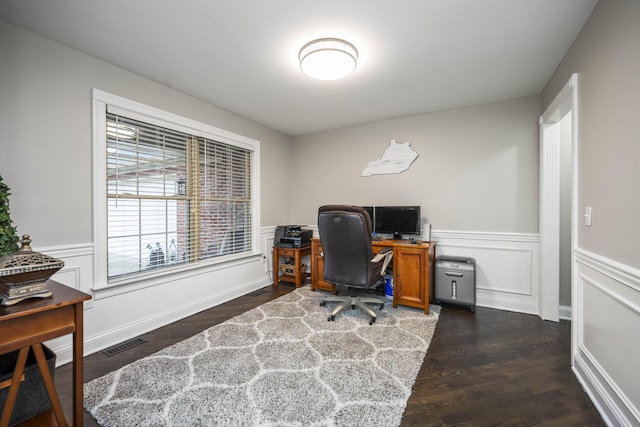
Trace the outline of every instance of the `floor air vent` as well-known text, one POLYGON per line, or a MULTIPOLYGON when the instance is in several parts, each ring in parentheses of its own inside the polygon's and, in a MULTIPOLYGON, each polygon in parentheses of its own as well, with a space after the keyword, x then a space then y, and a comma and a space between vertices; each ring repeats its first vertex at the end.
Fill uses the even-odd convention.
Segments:
POLYGON ((127 350, 131 348, 146 342, 146 340, 139 338, 135 338, 128 340, 103 350, 103 354, 109 357, 127 350))

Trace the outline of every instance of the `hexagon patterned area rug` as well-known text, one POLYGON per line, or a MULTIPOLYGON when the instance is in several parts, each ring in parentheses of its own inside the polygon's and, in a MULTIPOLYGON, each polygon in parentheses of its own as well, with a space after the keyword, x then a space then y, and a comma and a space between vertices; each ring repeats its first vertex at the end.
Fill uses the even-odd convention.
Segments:
POLYGON ((366 315, 359 309, 343 311, 332 323, 327 321, 329 307, 319 307, 320 298, 329 294, 305 286, 154 354, 85 384, 85 407, 104 427, 139 426, 393 426, 399 425, 416 377, 433 336, 440 311, 438 306, 431 306, 428 316, 420 309, 399 306, 393 310, 390 302, 386 303, 375 324, 370 326, 366 315))

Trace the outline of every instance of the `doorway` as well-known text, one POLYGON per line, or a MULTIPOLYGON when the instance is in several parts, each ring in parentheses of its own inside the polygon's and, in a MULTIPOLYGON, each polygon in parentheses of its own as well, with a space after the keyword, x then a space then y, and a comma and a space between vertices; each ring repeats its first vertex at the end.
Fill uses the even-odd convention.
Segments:
POLYGON ((573 74, 567 83, 539 119, 540 131, 540 273, 540 317, 545 320, 559 321, 561 316, 560 301, 563 303, 562 318, 571 319, 571 302, 574 286, 574 275, 573 250, 576 246, 577 226, 576 216, 577 196, 577 74, 573 74))

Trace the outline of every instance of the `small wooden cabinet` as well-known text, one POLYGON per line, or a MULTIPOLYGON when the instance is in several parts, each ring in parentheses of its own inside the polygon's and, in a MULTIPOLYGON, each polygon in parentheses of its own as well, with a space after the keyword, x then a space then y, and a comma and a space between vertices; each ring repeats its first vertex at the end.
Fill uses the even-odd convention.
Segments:
POLYGON ((429 301, 432 294, 431 289, 433 285, 432 263, 432 256, 429 260, 429 250, 425 248, 414 248, 396 247, 394 250, 393 272, 394 294, 393 303, 394 309, 398 304, 420 308, 424 308, 426 315, 429 311, 429 301))
MULTIPOLYGON (((429 303, 432 299, 433 289, 433 270, 435 250, 435 242, 425 242, 414 244, 406 240, 383 240, 371 242, 374 254, 386 247, 391 247, 393 251, 393 308, 402 305, 425 309, 425 314, 429 314, 429 303)), ((324 266, 321 243, 319 239, 312 239, 311 271, 311 290, 320 289, 335 292, 335 286, 323 280, 323 270, 324 266)))
POLYGON ((300 287, 304 281, 310 274, 306 272, 305 266, 302 262, 303 257, 311 255, 311 246, 299 247, 294 247, 290 248, 273 246, 273 284, 277 287, 280 281, 284 281, 295 284, 296 288, 300 287), (287 257, 291 262, 291 267, 293 270, 293 275, 283 274, 281 271, 280 258, 287 257))

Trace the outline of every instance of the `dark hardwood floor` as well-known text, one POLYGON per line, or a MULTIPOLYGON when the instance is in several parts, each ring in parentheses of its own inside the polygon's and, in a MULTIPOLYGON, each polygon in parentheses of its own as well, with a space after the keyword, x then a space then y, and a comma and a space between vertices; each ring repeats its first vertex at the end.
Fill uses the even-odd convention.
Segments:
POLYGON ((605 426, 604 422, 571 370, 570 361, 571 323, 566 321, 558 323, 544 321, 536 316, 478 307, 475 314, 461 307, 444 306, 431 344, 417 378, 403 418, 402 426, 605 426))
MULTIPOLYGON (((543 321, 534 316, 478 307, 475 314, 461 307, 444 306, 433 340, 417 378, 402 421, 402 426, 601 426, 605 424, 570 369, 570 322, 555 323, 543 321)), ((271 286, 140 336, 147 342, 109 357, 101 352, 85 357, 85 382, 101 376, 111 371, 172 344, 293 290, 293 286, 281 285, 276 288, 271 286)), ((65 414, 71 415, 71 365, 56 368, 55 380, 65 414)), ((84 425, 88 427, 97 426, 95 420, 85 411, 84 425)))

